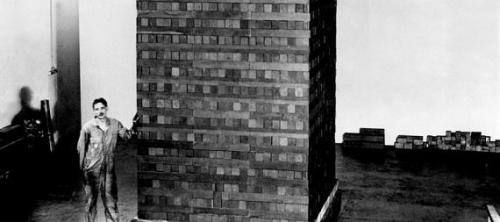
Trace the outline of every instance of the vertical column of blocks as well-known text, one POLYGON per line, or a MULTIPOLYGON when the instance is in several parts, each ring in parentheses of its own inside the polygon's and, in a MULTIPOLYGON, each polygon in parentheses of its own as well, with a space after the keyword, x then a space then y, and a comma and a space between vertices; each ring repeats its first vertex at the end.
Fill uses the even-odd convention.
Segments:
POLYGON ((311 106, 310 83, 310 8, 308 0, 247 0, 243 1, 215 0, 137 0, 138 13, 137 26, 137 68, 138 110, 142 114, 141 143, 139 150, 139 218, 181 221, 239 221, 272 222, 279 220, 292 222, 307 221, 309 216, 309 173, 311 136, 310 115, 311 106))
MULTIPOLYGON (((310 44, 310 81, 309 122, 310 128, 309 163, 309 195, 310 199, 309 208, 309 221, 313 221, 320 211, 336 183, 335 176, 335 149, 333 144, 335 144, 334 134, 335 130, 335 88, 336 38, 335 40, 336 31, 335 27, 336 21, 336 0, 310 0, 310 12, 311 18, 310 27, 311 31, 310 44)), ((337 212, 340 206, 334 206, 337 212)), ((339 203, 340 198, 333 202, 339 203)))

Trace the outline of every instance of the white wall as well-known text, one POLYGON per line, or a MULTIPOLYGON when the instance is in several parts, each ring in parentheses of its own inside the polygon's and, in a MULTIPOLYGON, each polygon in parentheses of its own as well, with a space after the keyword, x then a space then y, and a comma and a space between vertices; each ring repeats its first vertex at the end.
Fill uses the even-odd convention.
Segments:
POLYGON ((356 132, 361 127, 380 127, 386 129, 386 143, 392 144, 397 134, 423 135, 442 135, 448 130, 480 131, 500 140, 500 50, 499 46, 500 22, 500 2, 496 0, 481 0, 477 1, 459 0, 338 0, 337 27, 337 95, 336 140, 340 142, 343 132, 356 132))
POLYGON ((121 121, 128 127, 130 127, 132 118, 136 111, 136 0, 86 0, 80 2, 79 8, 80 40, 81 101, 82 115, 82 124, 93 117, 91 104, 94 99, 100 97, 107 99, 109 107, 109 116, 116 118, 121 121))
POLYGON ((71 114, 79 111, 79 107, 81 103, 81 111, 82 123, 92 117, 91 106, 92 100, 98 97, 106 97, 110 105, 110 115, 116 117, 127 125, 131 125, 131 119, 136 110, 136 61, 135 34, 136 2, 132 0, 107 0, 101 1, 93 0, 79 1, 80 5, 78 10, 77 1, 55 0, 56 44, 56 62, 60 71, 58 75, 48 76, 51 65, 50 28, 50 0, 5 0, 0 2, 0 44, 0 88, 2 92, 0 96, 0 128, 8 125, 13 117, 20 109, 18 98, 19 89, 24 86, 30 87, 33 92, 33 106, 38 108, 40 99, 49 99, 52 106, 52 115, 57 114, 56 124, 64 128, 78 126, 68 119, 73 119, 71 114), (59 108, 54 111, 53 107, 61 97, 59 108), (81 89, 81 96, 78 92, 79 84, 81 89), (80 45, 77 44, 80 37, 80 45))
POLYGON ((53 106, 55 98, 51 90, 53 87, 54 77, 49 77, 49 71, 51 66, 50 47, 50 0, 1 0, 0 5, 0 90, 0 128, 9 125, 13 117, 20 109, 18 94, 21 87, 26 86, 30 88, 33 92, 32 106, 36 108, 40 108, 40 100, 45 99, 50 99, 53 106))

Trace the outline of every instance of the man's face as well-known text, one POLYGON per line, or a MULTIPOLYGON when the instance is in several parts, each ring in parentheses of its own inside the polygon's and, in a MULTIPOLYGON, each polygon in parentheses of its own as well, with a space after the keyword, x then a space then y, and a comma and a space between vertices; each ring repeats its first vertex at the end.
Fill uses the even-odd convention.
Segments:
POLYGON ((102 119, 106 117, 107 111, 107 107, 103 105, 105 104, 100 103, 96 103, 93 108, 95 116, 100 119, 102 119))

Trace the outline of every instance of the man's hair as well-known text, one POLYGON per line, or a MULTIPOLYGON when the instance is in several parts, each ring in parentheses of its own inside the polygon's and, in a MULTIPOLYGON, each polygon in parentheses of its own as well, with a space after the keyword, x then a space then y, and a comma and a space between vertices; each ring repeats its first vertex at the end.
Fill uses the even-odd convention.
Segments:
POLYGON ((102 98, 98 98, 94 100, 92 104, 92 108, 94 108, 95 104, 100 103, 101 103, 106 107, 108 106, 107 102, 104 98, 100 97, 102 98))

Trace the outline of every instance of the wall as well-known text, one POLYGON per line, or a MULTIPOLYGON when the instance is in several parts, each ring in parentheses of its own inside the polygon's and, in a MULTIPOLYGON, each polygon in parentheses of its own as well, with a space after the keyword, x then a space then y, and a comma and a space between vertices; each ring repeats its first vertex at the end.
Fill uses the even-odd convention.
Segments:
POLYGON ((9 125, 13 117, 20 109, 18 93, 21 87, 26 86, 30 88, 33 92, 32 106, 36 108, 40 108, 40 100, 45 99, 50 99, 54 102, 54 96, 49 95, 49 88, 51 88, 54 78, 49 76, 49 72, 51 64, 50 49, 50 2, 47 0, 29 0, 23 1, 8 0, 0 2, 0 44, 0 86, 1 91, 0 98, 0 128, 9 125))
POLYGON ((20 109, 18 94, 20 88, 27 85, 33 92, 32 107, 40 108, 40 100, 49 99, 51 106, 51 114, 53 118, 55 129, 65 135, 72 133, 78 130, 80 124, 79 79, 78 24, 78 0, 58 0, 53 2, 53 42, 53 53, 51 53, 51 2, 47 0, 40 1, 34 0, 27 1, 1 1, 0 6, 0 14, 2 18, 0 22, 0 28, 7 31, 0 32, 0 52, 1 78, 0 87, 3 91, 0 102, 0 128, 10 124, 11 119, 20 109), (49 75, 49 70, 54 62, 60 72, 54 75, 49 75))
POLYGON ((135 43, 136 37, 136 1, 132 0, 87 0, 80 1, 79 10, 80 41, 81 99, 82 114, 81 117, 82 124, 93 117, 91 104, 94 99, 102 96, 108 100, 109 108, 109 115, 121 121, 128 127, 130 127, 132 118, 136 111, 136 47, 135 43))

